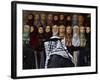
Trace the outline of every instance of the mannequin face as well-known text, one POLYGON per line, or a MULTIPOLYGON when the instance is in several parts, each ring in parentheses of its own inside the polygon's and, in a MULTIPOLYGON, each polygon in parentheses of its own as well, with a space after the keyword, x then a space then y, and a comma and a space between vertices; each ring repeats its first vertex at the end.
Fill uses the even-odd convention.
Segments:
POLYGON ((64 20, 64 15, 60 15, 60 20, 64 20))
POLYGON ((79 22, 83 22, 84 21, 84 17, 81 15, 79 15, 78 18, 79 22))
POLYGON ((31 15, 32 14, 28 15, 28 19, 30 20, 34 17, 31 15))
POLYGON ((50 26, 46 26, 46 27, 45 31, 48 32, 50 32, 50 26))
POLYGON ((34 27, 32 25, 30 28, 30 32, 33 32, 34 31, 34 27))
POLYGON ((43 33, 43 27, 38 27, 38 31, 39 33, 43 33))
POLYGON ((59 26, 59 33, 65 33, 65 27, 66 26, 63 25, 59 26))
POLYGON ((72 31, 72 30, 71 26, 67 26, 66 29, 66 33, 70 34, 72 31))
POLYGON ((85 33, 85 28, 86 27, 82 26, 80 28, 80 33, 85 33))
POLYGON ((29 32, 29 25, 24 25, 24 32, 29 32))
POLYGON ((54 16, 54 20, 57 21, 58 20, 58 16, 54 16))
POLYGON ((34 16, 34 20, 39 20, 39 14, 35 14, 34 16))
POLYGON ((79 27, 78 26, 74 26, 73 29, 73 33, 79 33, 79 27))
POLYGON ((67 16, 67 20, 70 21, 71 20, 71 16, 67 16))
POLYGON ((48 19, 51 20, 52 20, 53 16, 52 14, 48 14, 48 19))
POLYGON ((53 35, 57 35, 58 33, 58 27, 59 26, 55 25, 52 27, 52 31, 53 35))
POLYGON ((46 15, 45 14, 41 14, 41 20, 45 20, 46 19, 46 15))
POLYGON ((86 33, 90 33, 91 30, 90 27, 86 27, 86 33))

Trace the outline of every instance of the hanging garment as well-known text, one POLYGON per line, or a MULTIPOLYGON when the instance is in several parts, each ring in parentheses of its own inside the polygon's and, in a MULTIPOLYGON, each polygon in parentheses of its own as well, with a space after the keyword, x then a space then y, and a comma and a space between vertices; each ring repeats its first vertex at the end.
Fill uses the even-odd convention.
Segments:
MULTIPOLYGON (((80 42, 79 35, 77 33, 73 33, 72 41, 72 45, 75 47, 79 47, 80 46, 80 42)), ((73 54, 74 62, 75 66, 78 66, 79 58, 79 53, 80 55, 79 50, 76 51, 74 51, 73 54)))

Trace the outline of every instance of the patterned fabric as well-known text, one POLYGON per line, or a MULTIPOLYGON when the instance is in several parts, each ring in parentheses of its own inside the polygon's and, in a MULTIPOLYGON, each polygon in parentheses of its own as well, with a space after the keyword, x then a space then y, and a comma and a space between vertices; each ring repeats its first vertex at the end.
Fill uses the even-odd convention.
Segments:
POLYGON ((44 42, 46 43, 44 43, 45 47, 46 57, 45 68, 47 68, 48 60, 49 60, 51 55, 57 55, 61 56, 65 58, 67 58, 71 60, 72 60, 72 57, 70 53, 68 52, 67 48, 63 42, 64 41, 61 41, 59 40, 60 38, 56 36, 54 36, 50 38, 53 39, 54 38, 59 39, 55 41, 44 42))

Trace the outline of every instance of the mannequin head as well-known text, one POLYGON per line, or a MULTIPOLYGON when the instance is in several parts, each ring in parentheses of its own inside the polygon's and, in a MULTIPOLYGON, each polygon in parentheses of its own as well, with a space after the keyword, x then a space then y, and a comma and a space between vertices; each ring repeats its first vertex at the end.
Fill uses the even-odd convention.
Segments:
POLYGON ((34 26, 31 26, 30 28, 30 32, 33 32, 34 30, 34 26))
POLYGON ((48 32, 46 33, 50 32, 50 26, 46 26, 45 31, 46 32, 48 32))
POLYGON ((28 20, 32 20, 33 19, 33 15, 31 14, 28 15, 28 20))
POLYGON ((79 33, 79 27, 78 26, 74 26, 73 29, 73 35, 75 33, 79 33))
POLYGON ((72 27, 71 26, 67 26, 66 29, 66 46, 71 47, 72 45, 72 27))
POLYGON ((85 27, 84 26, 80 26, 80 33, 85 33, 85 27))
POLYGON ((79 26, 83 26, 84 18, 81 14, 80 16, 79 14, 78 19, 79 26))
POLYGON ((71 34, 72 33, 72 29, 71 26, 67 26, 66 28, 66 32, 67 34, 71 34))
POLYGON ((59 28, 59 36, 62 40, 65 36, 65 26, 64 25, 60 25, 59 28))
POLYGON ((39 14, 35 14, 34 16, 34 20, 39 20, 39 14))
POLYGON ((64 20, 64 15, 62 13, 60 16, 60 20, 64 20))
POLYGON ((86 33, 90 33, 91 30, 90 27, 86 27, 86 33))
POLYGON ((78 18, 79 22, 83 22, 84 21, 84 17, 81 15, 79 15, 78 18))
POLYGON ((48 20, 52 20, 53 19, 53 15, 52 14, 48 14, 48 18, 47 16, 48 20))
POLYGON ((40 34, 44 32, 43 29, 44 28, 40 26, 39 28, 38 26, 38 33, 40 33, 40 34))
POLYGON ((30 29, 29 25, 24 25, 24 30, 23 28, 24 32, 29 32, 29 27, 30 29))
POLYGON ((46 15, 42 13, 40 16, 41 18, 41 20, 46 20, 46 15))
POLYGON ((67 22, 68 21, 71 21, 71 16, 70 15, 66 17, 67 22))
POLYGON ((59 28, 59 33, 65 33, 65 26, 64 25, 60 25, 59 28))
POLYGON ((52 26, 52 30, 53 36, 57 36, 58 34, 58 27, 59 26, 56 25, 52 26))
POLYGON ((56 14, 54 17, 54 21, 58 21, 58 16, 56 14))

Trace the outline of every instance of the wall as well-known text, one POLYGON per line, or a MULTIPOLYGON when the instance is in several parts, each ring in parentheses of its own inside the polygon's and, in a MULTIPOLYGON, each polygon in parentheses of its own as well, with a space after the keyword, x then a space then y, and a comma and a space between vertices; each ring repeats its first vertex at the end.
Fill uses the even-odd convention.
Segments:
MULTIPOLYGON (((10 76, 11 66, 10 67, 11 63, 11 4, 10 4, 12 0, 0 0, 0 80, 11 80, 10 76)), ((72 4, 77 4, 81 5, 79 4, 86 5, 92 5, 96 6, 96 4, 99 8, 97 9, 99 9, 99 13, 97 14, 100 14, 100 4, 100 0, 58 0, 60 1, 56 0, 29 0, 31 1, 42 2, 57 3, 72 4)), ((56 79, 61 80, 99 80, 100 78, 100 73, 97 74, 85 75, 69 76, 57 77, 52 77, 42 78, 42 80, 56 80, 56 79)), ((99 31, 98 35, 100 33, 99 30, 100 30, 99 28, 100 24, 98 24, 98 33, 99 31)), ((34 80, 41 80, 40 78, 35 78, 34 80)), ((98 17, 98 21, 100 21, 100 15, 98 17)), ((100 37, 98 37, 98 41, 100 40, 100 37)), ((28 80, 32 80, 34 79, 25 79, 28 80)), ((100 57, 100 54, 98 54, 98 57, 100 57)), ((100 42, 98 42, 98 44, 99 46, 100 42)), ((100 68, 100 63, 98 65, 100 68)), ((97 60, 100 61, 100 58, 97 60)), ((25 1, 27 0, 23 0, 25 1)))

